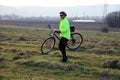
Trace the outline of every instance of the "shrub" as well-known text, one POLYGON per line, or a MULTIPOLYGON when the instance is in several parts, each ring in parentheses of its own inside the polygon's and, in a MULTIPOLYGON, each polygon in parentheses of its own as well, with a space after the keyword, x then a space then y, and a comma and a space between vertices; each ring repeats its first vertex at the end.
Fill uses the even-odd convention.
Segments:
POLYGON ((103 28, 102 27, 101 32, 108 33, 108 28, 103 28))

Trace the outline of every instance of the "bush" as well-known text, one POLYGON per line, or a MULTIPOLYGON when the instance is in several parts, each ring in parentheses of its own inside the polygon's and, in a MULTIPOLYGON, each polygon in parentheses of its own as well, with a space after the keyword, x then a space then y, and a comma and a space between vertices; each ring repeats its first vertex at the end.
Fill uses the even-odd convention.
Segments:
POLYGON ((101 32, 108 33, 108 28, 103 28, 102 27, 101 32))

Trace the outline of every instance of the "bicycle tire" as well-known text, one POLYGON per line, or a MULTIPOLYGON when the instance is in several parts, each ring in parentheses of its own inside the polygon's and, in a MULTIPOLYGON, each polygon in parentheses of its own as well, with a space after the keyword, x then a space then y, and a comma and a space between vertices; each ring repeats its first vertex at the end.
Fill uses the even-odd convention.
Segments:
POLYGON ((67 44, 67 48, 71 50, 74 50, 81 46, 81 45, 83 42, 83 38, 81 34, 79 33, 72 33, 71 36, 71 40, 69 40, 67 44))
POLYGON ((42 43, 41 48, 41 53, 43 54, 47 54, 54 48, 55 44, 55 38, 54 37, 50 37, 48 38, 42 43))

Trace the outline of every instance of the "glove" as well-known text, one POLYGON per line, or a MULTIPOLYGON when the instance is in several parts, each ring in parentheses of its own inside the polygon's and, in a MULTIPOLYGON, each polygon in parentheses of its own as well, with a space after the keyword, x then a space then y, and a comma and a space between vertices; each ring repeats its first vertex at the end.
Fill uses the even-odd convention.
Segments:
POLYGON ((61 31, 59 29, 55 32, 60 33, 61 33, 61 31))
POLYGON ((61 33, 61 31, 59 30, 56 32, 61 33))

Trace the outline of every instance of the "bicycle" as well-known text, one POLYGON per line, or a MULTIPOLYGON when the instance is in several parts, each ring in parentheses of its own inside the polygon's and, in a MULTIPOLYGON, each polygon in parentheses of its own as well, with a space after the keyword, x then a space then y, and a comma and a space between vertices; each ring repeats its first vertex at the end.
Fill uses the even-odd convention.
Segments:
MULTIPOLYGON (((52 34, 51 32, 50 36, 51 37, 49 37, 42 43, 41 48, 41 53, 46 54, 48 54, 54 47, 56 42, 56 38, 55 40, 56 37, 59 41, 60 39, 57 34, 56 29, 55 29, 50 25, 48 25, 49 29, 51 29, 52 34)), ((68 42, 66 47, 71 50, 74 50, 81 46, 82 42, 83 42, 83 38, 81 34, 80 33, 76 33, 74 32, 75 30, 74 26, 72 26, 70 27, 71 33, 71 38, 68 42)))

